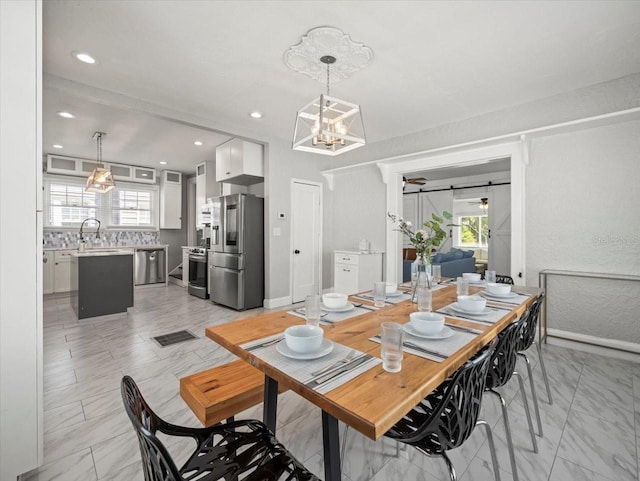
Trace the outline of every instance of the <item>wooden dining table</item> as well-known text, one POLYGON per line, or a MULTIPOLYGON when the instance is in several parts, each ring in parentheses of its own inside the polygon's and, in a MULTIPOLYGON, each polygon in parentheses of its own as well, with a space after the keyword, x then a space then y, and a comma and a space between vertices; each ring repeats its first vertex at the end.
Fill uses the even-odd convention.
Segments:
MULTIPOLYGON (((440 363, 415 355, 405 353, 400 373, 389 373, 379 364, 327 393, 322 394, 283 372, 240 345, 280 333, 290 326, 305 323, 303 318, 284 311, 273 312, 207 328, 206 336, 265 373, 264 407, 263 416, 265 424, 275 432, 278 387, 292 390, 322 409, 323 444, 326 481, 341 480, 338 419, 373 440, 377 440, 407 413, 510 323, 522 314, 542 291, 538 288, 514 286, 513 291, 531 296, 520 305, 498 304, 505 314, 494 324, 486 324, 447 316, 446 322, 480 330, 480 334, 440 363)), ((369 340, 380 333, 380 323, 391 320, 403 324, 409 321, 409 314, 417 310, 416 304, 407 300, 329 325, 322 325, 327 339, 381 359, 380 344, 369 340)), ((433 292, 432 304, 434 312, 455 301, 457 297, 455 283, 433 292)), ((470 287, 470 294, 482 291, 480 287, 470 287)), ((362 298, 350 297, 351 302, 362 303, 362 298)))

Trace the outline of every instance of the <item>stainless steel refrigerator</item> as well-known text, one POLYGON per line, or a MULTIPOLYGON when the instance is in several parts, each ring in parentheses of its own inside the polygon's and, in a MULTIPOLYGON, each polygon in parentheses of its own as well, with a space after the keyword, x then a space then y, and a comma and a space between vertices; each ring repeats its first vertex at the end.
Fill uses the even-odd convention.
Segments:
POLYGON ((235 194, 213 198, 211 202, 211 245, 208 258, 209 270, 209 297, 213 302, 239 310, 263 306, 264 296, 264 199, 249 194, 235 194))

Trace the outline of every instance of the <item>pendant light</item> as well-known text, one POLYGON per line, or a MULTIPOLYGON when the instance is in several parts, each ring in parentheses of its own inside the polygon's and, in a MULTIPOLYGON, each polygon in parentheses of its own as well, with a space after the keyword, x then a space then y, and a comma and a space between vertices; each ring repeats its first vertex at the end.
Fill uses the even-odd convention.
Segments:
POLYGON ((97 147, 97 163, 96 167, 88 178, 86 183, 85 192, 104 193, 109 192, 116 185, 112 174, 108 169, 104 168, 102 161, 102 140, 107 134, 103 132, 95 132, 93 138, 96 139, 97 147))
POLYGON ((366 142, 364 126, 361 109, 357 104, 330 96, 330 80, 335 82, 343 80, 366 66, 371 60, 373 56, 371 49, 360 43, 353 42, 348 35, 333 27, 318 27, 311 30, 302 38, 300 43, 293 46, 285 52, 285 63, 292 69, 320 81, 324 80, 326 67, 326 94, 322 94, 301 108, 297 113, 292 145, 293 150, 304 151, 333 156, 364 146, 366 142))

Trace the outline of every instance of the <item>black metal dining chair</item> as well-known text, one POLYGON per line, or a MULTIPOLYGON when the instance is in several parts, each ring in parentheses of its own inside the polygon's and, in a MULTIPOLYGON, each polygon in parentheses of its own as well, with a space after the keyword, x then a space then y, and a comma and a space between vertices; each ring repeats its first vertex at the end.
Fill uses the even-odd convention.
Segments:
POLYGON ((501 283, 505 284, 514 285, 514 281, 512 277, 507 275, 503 275, 497 274, 496 277, 496 283, 501 283))
POLYGON ((138 438, 141 454, 145 481, 172 481, 195 480, 201 481, 226 480, 236 480, 240 477, 245 480, 266 481, 284 480, 319 481, 317 477, 311 473, 288 452, 263 423, 254 420, 236 421, 204 428, 192 428, 173 425, 163 420, 154 413, 145 401, 133 379, 126 375, 121 381, 121 392, 125 408, 138 438), (156 435, 158 431, 170 436, 190 437, 195 440, 197 447, 183 466, 179 470, 166 448, 156 435))
POLYGON ((517 343, 523 328, 525 315, 508 325, 497 337, 497 343, 490 360, 487 377, 486 386, 487 391, 498 397, 501 407, 512 471, 514 481, 519 481, 515 459, 515 454, 509 420, 506 403, 502 395, 494 389, 504 386, 513 376, 517 377, 527 419, 534 452, 538 452, 537 444, 522 378, 519 373, 515 370, 517 358, 517 343))
POLYGON ((518 340, 516 349, 518 356, 521 356, 525 361, 528 373, 534 406, 537 419, 540 437, 542 434, 542 425, 539 410, 538 401, 533 378, 531 364, 529 359, 525 352, 535 343, 536 346, 541 369, 547 392, 550 405, 553 404, 548 377, 545 366, 540 343, 536 341, 536 333, 539 321, 540 312, 541 306, 544 301, 544 293, 537 298, 529 309, 527 318, 518 340))
POLYGON ((495 340, 462 366, 408 413, 388 431, 383 435, 399 442, 407 444, 430 456, 437 455, 443 458, 449 471, 451 481, 457 481, 455 470, 446 452, 462 445, 472 433, 476 425, 483 425, 486 431, 496 481, 500 481, 499 468, 491 428, 485 421, 478 419, 490 361, 496 342, 495 340))

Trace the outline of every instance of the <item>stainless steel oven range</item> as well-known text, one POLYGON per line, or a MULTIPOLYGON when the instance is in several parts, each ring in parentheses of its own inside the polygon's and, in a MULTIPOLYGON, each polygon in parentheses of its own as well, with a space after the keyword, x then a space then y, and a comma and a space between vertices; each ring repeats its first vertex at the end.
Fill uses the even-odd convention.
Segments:
POLYGON ((208 291, 208 277, 207 248, 191 248, 189 251, 189 271, 188 292, 192 295, 205 299, 209 298, 208 291))

